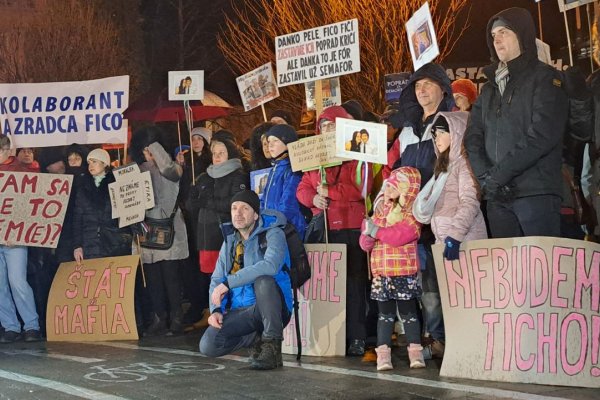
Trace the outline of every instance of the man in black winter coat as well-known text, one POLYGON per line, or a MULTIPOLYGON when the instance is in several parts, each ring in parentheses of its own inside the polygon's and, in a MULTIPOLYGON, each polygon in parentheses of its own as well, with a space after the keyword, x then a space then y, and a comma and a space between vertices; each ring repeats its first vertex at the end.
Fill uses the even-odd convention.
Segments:
POLYGON ((531 15, 527 10, 519 8, 509 8, 490 18, 487 28, 487 42, 494 63, 483 70, 489 81, 485 84, 471 112, 471 117, 465 137, 465 145, 473 170, 479 181, 484 197, 487 201, 487 214, 491 233, 493 238, 530 236, 560 236, 561 159, 562 141, 567 119, 567 100, 560 76, 556 70, 538 60, 535 39, 535 26, 531 15))

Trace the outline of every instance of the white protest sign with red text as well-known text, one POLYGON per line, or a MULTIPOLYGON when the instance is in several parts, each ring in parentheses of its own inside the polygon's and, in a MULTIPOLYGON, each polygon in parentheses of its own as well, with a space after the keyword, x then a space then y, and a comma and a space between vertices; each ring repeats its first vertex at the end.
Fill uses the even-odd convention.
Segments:
MULTIPOLYGON (((346 292, 346 244, 305 244, 306 249, 312 270, 311 278, 298 291, 300 328, 302 345, 302 354, 312 356, 345 356, 346 292)), ((288 354, 297 354, 297 340, 294 315, 284 331, 284 340, 282 344, 282 352, 288 354)))
POLYGON ((139 259, 138 255, 92 259, 86 259, 79 267, 75 262, 61 263, 53 281, 48 301, 46 322, 48 341, 95 341, 118 340, 138 340, 138 335, 134 310, 134 298, 135 280, 139 259))
POLYGON ((590 242, 548 237, 516 238, 473 241, 461 245, 460 259, 452 262, 442 259, 443 245, 436 245, 433 249, 446 329, 446 348, 440 376, 488 380, 600 388, 600 245, 590 242))
POLYGON ((57 246, 72 186, 72 175, 32 173, 0 171, 0 244, 21 245, 36 247, 43 247, 56 248, 57 246))

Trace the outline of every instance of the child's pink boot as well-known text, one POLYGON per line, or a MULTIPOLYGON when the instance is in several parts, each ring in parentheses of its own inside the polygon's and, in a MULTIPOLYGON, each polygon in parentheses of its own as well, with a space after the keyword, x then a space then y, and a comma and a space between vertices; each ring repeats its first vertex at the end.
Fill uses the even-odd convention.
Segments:
POLYGON ((410 364, 410 368, 425 368, 426 366, 424 359, 423 352, 423 347, 419 344, 415 344, 413 343, 408 346, 408 353, 410 364))
POLYGON ((391 348, 385 344, 377 347, 375 350, 377 354, 377 371, 393 370, 393 366, 391 360, 391 348))

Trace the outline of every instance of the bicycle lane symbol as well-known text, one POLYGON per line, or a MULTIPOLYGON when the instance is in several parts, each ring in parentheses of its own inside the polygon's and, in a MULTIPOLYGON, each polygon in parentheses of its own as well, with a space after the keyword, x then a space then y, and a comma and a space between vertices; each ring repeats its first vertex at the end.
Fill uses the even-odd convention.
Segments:
POLYGON ((226 367, 220 364, 196 362, 174 362, 161 364, 157 364, 140 362, 121 367, 107 368, 103 365, 99 365, 90 367, 94 371, 84 375, 85 379, 96 381, 111 382, 130 382, 143 381, 147 379, 149 375, 174 375, 181 372, 206 372, 222 370, 226 367))

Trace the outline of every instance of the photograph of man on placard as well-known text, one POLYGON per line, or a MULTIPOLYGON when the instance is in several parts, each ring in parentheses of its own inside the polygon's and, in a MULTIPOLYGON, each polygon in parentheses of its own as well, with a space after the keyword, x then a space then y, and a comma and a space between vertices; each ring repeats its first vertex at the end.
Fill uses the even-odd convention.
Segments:
POLYGON ((405 24, 408 37, 408 43, 412 58, 415 71, 425 64, 436 58, 439 54, 439 49, 428 3, 426 1, 423 6, 413 14, 413 15, 405 24))
POLYGON ((590 3, 594 2, 596 0, 558 0, 559 8, 561 12, 567 11, 567 10, 581 6, 590 3))

